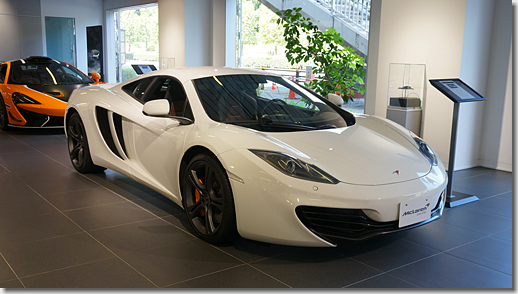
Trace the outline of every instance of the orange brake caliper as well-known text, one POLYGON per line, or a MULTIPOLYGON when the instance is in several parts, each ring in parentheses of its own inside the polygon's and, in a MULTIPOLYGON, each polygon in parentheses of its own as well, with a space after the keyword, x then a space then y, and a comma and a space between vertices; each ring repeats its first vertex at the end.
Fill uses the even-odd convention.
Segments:
MULTIPOLYGON (((198 190, 199 189, 195 189, 195 202, 198 202, 200 200, 201 196, 198 190)), ((201 215, 204 216, 205 216, 205 211, 203 208, 200 212, 201 215)), ((199 181, 202 185, 203 184, 202 179, 199 179, 199 181)))

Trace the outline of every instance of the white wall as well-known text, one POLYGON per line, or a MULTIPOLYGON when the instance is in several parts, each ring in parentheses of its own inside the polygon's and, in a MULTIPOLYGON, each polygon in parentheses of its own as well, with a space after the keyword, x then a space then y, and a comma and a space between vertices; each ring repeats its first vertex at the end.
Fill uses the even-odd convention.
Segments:
POLYGON ((175 58, 175 67, 185 67, 185 15, 184 10, 185 12, 184 0, 158 0, 159 20, 159 53, 161 58, 175 58))
POLYGON ((212 0, 190 0, 185 2, 185 66, 202 66, 211 65, 212 53, 212 0))
MULTIPOLYGON (((466 0, 373 0, 372 7, 368 59, 367 58, 368 70, 366 84, 366 113, 386 117, 389 63, 405 63, 426 64, 426 79, 456 77, 460 76, 466 4, 466 0), (374 20, 377 14, 380 20, 374 20), (378 12, 374 11, 378 7, 378 12)), ((448 159, 453 107, 453 103, 427 82, 424 110, 424 124, 422 136, 431 146, 446 165, 448 159)))
MULTIPOLYGON (((466 4, 466 14, 464 30, 463 45, 460 78, 482 95, 486 96, 489 61, 491 45, 491 37, 495 0, 469 0, 466 4)), ((459 170, 479 165, 482 132, 485 102, 461 103, 459 110, 459 124, 457 134, 457 139, 455 165, 455 170, 459 170)))
POLYGON ((40 0, 41 6, 43 46, 43 51, 46 55, 45 26, 45 16, 58 17, 64 17, 75 18, 76 30, 76 47, 77 67, 82 71, 86 73, 88 71, 87 52, 87 44, 86 27, 101 25, 105 26, 103 22, 104 17, 103 0, 90 0, 86 1, 82 0, 69 0, 65 1, 61 0, 40 0))
POLYGON ((489 62, 486 97, 487 99, 484 111, 484 118, 482 132, 482 141, 480 161, 483 166, 512 171, 512 82, 511 78, 512 74, 512 55, 510 54, 512 45, 511 41, 512 29, 512 12, 511 1, 496 0, 494 10, 494 19, 490 43, 492 44, 489 55, 489 62))
POLYGON ((43 55, 43 45, 41 35, 41 12, 39 0, 0 0, 0 22, 2 25, 2 30, 0 30, 0 40, 3 40, 0 44, 0 61, 4 61, 22 58, 32 55, 43 55))

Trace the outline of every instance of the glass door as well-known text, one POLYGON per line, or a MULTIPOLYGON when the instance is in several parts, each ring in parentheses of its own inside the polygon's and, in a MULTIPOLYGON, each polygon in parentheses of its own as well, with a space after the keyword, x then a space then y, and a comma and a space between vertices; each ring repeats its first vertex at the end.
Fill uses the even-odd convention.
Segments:
POLYGON ((46 42, 47 56, 58 61, 64 61, 76 66, 76 49, 75 26, 75 18, 53 17, 46 16, 45 20, 46 42))

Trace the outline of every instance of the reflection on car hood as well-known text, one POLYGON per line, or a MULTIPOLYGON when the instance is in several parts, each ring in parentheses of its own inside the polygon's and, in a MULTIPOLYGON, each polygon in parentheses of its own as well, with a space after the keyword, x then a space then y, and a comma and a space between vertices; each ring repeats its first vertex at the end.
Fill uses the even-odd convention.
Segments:
POLYGON ((360 185, 381 185, 406 181, 422 177, 429 173, 431 165, 410 141, 410 137, 406 138, 392 128, 383 123, 378 119, 370 118, 366 116, 359 116, 356 125, 344 128, 313 131, 276 133, 262 133, 267 140, 281 148, 287 153, 297 157, 305 162, 314 164, 342 182, 360 185))
POLYGON ((73 84, 71 85, 27 85, 28 88, 41 92, 60 100, 66 102, 68 102, 70 96, 73 90, 81 88, 91 84, 73 84))

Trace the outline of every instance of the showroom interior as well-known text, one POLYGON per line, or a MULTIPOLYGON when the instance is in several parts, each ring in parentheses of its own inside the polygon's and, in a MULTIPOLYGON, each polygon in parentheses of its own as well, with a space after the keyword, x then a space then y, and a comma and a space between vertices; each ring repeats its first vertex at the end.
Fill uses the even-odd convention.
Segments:
MULTIPOLYGON (((432 147, 445 166, 449 166, 454 103, 430 84, 427 80, 459 78, 487 99, 483 101, 462 103, 457 118, 453 190, 477 196, 477 201, 446 209, 440 219, 420 227, 360 241, 346 241, 333 248, 298 247, 257 242, 240 238, 231 244, 214 246, 199 240, 190 228, 183 209, 160 194, 130 178, 108 169, 104 173, 82 175, 71 166, 64 129, 13 129, 8 132, 0 131, 0 288, 364 288, 513 288, 513 84, 512 35, 514 6, 510 0, 371 0, 365 87, 365 114, 386 117, 390 63, 426 64, 423 111, 419 135, 432 147)), ((0 0, 1 45, 0 61, 47 55, 45 19, 49 17, 75 18, 75 51, 77 68, 88 73, 87 28, 102 26, 103 80, 109 83, 117 82, 113 24, 114 12, 124 8, 158 5, 159 55, 161 59, 175 61, 167 67, 219 66, 236 67, 237 0, 0 0)), ((310 6, 311 0, 260 0, 264 4, 286 8, 310 6)))

